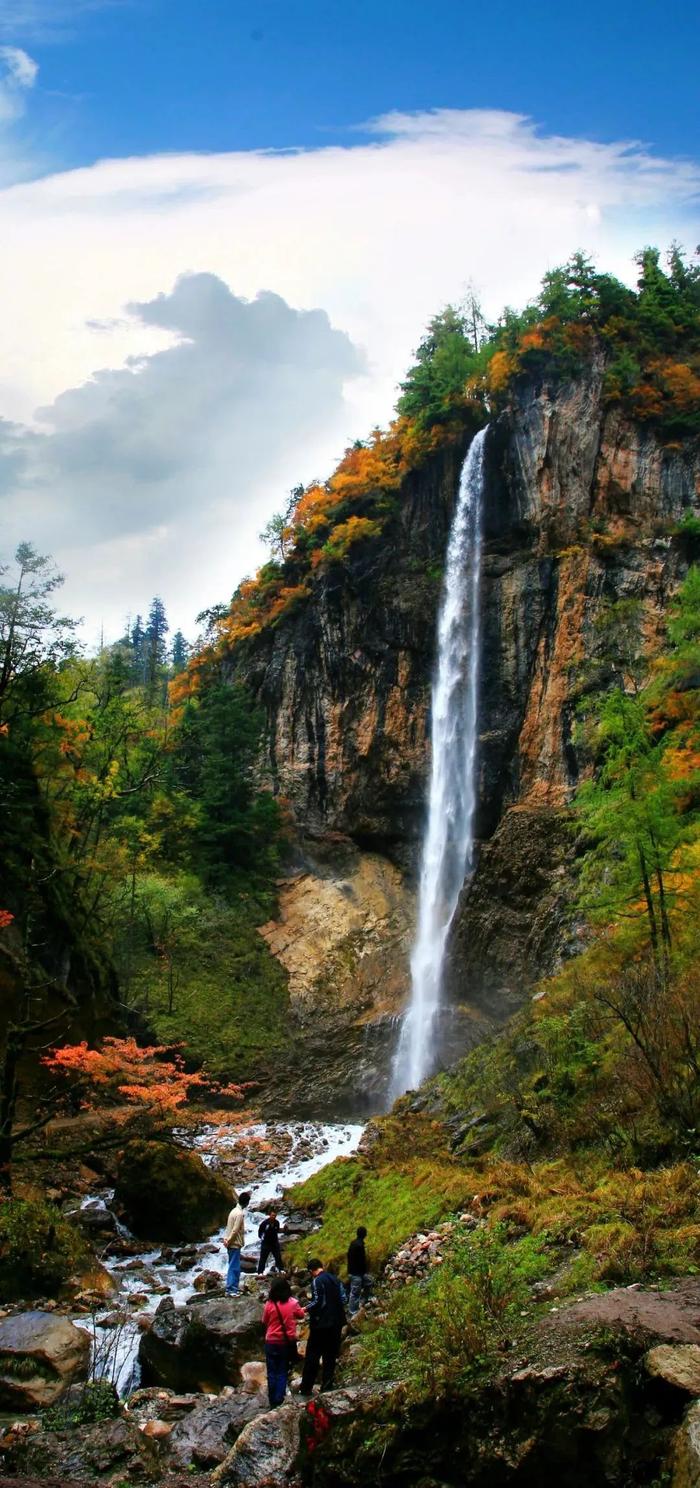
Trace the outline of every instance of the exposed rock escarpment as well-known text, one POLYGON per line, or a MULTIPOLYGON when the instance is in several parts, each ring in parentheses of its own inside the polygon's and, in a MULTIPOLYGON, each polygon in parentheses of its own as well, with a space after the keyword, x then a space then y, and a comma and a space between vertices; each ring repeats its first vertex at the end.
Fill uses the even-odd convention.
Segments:
MULTIPOLYGON (((688 558, 675 530, 684 511, 700 502, 700 452, 696 444, 663 446, 650 427, 631 423, 603 399, 604 361, 598 355, 580 377, 564 385, 522 380, 488 435, 485 457, 481 723, 477 833, 482 848, 476 873, 462 900, 453 933, 448 980, 451 999, 476 1009, 479 1016, 446 1025, 446 1047, 478 1037, 484 1019, 503 1021, 535 979, 551 969, 571 941, 566 912, 575 844, 562 816, 588 763, 575 736, 575 707, 584 689, 613 677, 601 640, 601 616, 622 599, 639 605, 638 651, 652 650, 688 558)), ((430 693, 442 564, 467 436, 441 450, 406 480, 380 534, 318 574, 308 603, 236 650, 226 669, 244 680, 265 710, 267 725, 263 774, 289 806, 311 874, 320 842, 332 861, 333 845, 348 839, 360 853, 382 854, 414 880, 423 821, 430 732, 430 693)), ((334 944, 330 979, 350 1025, 387 1012, 387 985, 380 978, 367 1009, 367 982, 335 971, 344 941, 340 914, 334 944)), ((281 941, 296 889, 285 893, 280 928, 265 927, 267 941, 290 961, 281 941)), ((405 937, 399 936, 400 971, 392 986, 406 980, 405 937)), ((314 895, 308 876, 302 893, 314 895)))

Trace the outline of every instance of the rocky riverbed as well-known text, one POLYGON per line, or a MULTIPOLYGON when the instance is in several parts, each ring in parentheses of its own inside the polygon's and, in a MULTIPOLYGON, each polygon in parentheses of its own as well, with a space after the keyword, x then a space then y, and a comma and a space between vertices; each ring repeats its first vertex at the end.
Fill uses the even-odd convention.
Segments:
MULTIPOLYGON (((107 1238, 101 1257, 116 1289, 106 1306, 96 1307, 89 1297, 73 1320, 92 1334, 96 1373, 113 1381, 122 1395, 140 1382, 139 1345, 157 1312, 196 1304, 201 1318, 206 1306, 223 1288, 228 1258, 223 1245, 223 1227, 204 1242, 179 1245, 144 1245, 134 1239, 112 1211, 113 1189, 86 1196, 82 1208, 107 1238)), ((219 1170, 237 1191, 252 1192, 246 1226, 247 1241, 242 1253, 243 1290, 249 1289, 257 1310, 258 1287, 254 1278, 259 1252, 257 1229, 270 1205, 281 1197, 285 1189, 302 1180, 336 1158, 354 1152, 364 1129, 360 1124, 284 1123, 257 1123, 246 1128, 206 1127, 194 1136, 184 1131, 177 1136, 201 1155, 205 1163, 219 1170)), ((306 1217, 292 1215, 281 1206, 280 1216, 288 1238, 313 1228, 306 1217)))

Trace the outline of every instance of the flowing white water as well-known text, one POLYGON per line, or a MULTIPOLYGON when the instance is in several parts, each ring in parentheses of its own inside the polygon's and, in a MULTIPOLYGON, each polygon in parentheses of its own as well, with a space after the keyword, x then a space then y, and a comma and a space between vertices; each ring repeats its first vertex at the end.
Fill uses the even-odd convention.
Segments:
POLYGON ((424 839, 418 905, 418 924, 411 960, 411 1000, 402 1024, 392 1075, 391 1098, 417 1086, 433 1070, 435 1057, 434 1032, 440 1001, 447 937, 464 881, 473 870, 473 823, 476 800, 476 766, 480 653, 480 610, 483 462, 485 429, 476 434, 463 464, 457 504, 447 550, 443 596, 438 625, 437 664, 432 696, 432 758, 427 827, 424 839))

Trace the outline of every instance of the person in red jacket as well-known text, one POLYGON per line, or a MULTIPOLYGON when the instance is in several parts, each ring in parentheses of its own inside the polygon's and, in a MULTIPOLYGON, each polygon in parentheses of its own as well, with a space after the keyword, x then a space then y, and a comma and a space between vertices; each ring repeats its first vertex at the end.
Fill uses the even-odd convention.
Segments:
POLYGON ((268 1385, 269 1406, 274 1407, 281 1404, 285 1397, 290 1367, 296 1356, 296 1321, 305 1317, 305 1310, 293 1296, 288 1282, 284 1278, 273 1282, 263 1310, 262 1322, 265 1329, 265 1350, 268 1385))

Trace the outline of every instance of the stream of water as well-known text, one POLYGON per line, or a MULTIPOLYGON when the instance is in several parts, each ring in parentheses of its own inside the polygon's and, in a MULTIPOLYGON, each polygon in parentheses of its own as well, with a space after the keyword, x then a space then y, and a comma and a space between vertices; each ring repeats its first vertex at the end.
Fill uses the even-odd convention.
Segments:
MULTIPOLYGON (((163 1260, 164 1245, 147 1245, 135 1255, 106 1258, 104 1262, 117 1286, 117 1292, 95 1316, 77 1315, 73 1320, 92 1335, 95 1358, 94 1373, 111 1378, 122 1395, 138 1383, 139 1314, 152 1313, 164 1296, 170 1296, 176 1306, 183 1305, 195 1292, 194 1282, 198 1273, 205 1269, 225 1277, 228 1261, 222 1229, 195 1247, 195 1259, 181 1271, 176 1260, 163 1260), (133 1302, 137 1295, 145 1299, 138 1307, 133 1302)), ((275 1139, 287 1137, 288 1152, 282 1163, 265 1165, 264 1154, 268 1126, 262 1123, 242 1129, 205 1128, 188 1144, 197 1148, 207 1164, 219 1162, 234 1165, 253 1148, 263 1155, 258 1176, 238 1182, 238 1190, 251 1192, 251 1201, 246 1218, 246 1243, 241 1256, 257 1260, 259 1249, 257 1230, 266 1212, 260 1207, 279 1197, 284 1190, 312 1175, 339 1156, 349 1156, 357 1147, 365 1126, 354 1123, 287 1122, 275 1125, 275 1139)), ((113 1196, 111 1189, 86 1197, 84 1204, 99 1202, 109 1208, 113 1196)), ((124 1226, 117 1226, 122 1238, 129 1238, 124 1226)), ((284 1224, 285 1210, 280 1203, 279 1216, 284 1224)), ((185 1246, 171 1247, 180 1252, 185 1246)), ((245 1270, 241 1282, 245 1289, 245 1270)))
POLYGON ((438 622, 436 671, 432 695, 432 754, 427 823, 423 844, 416 936, 411 959, 411 998, 401 1029, 392 1074, 391 1099, 419 1085, 435 1066, 435 1031, 441 996, 447 938, 463 885, 473 868, 474 847, 473 824, 477 794, 476 771, 481 634, 480 608, 484 445, 486 429, 476 434, 465 458, 447 553, 442 603, 438 622))

